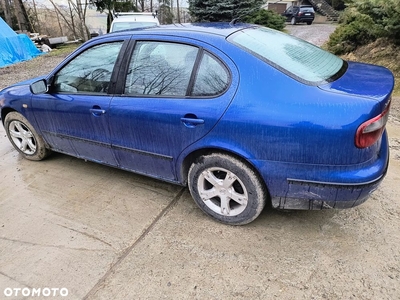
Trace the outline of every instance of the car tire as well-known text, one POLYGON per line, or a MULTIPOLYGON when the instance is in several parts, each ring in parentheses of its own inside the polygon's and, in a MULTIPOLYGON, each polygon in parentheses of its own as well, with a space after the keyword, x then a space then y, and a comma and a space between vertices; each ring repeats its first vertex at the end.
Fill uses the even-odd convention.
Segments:
POLYGON ((18 112, 11 112, 6 115, 4 122, 4 125, 6 132, 8 138, 16 150, 21 153, 23 157, 29 160, 38 161, 43 159, 48 156, 52 152, 48 149, 47 149, 44 141, 40 135, 36 131, 26 118, 18 112))
POLYGON ((296 23, 296 18, 294 17, 292 17, 290 23, 291 21, 291 25, 296 25, 297 21, 296 23))
POLYGON ((255 171, 250 168, 247 164, 229 155, 216 153, 199 157, 190 167, 188 178, 188 184, 191 195, 201 210, 208 215, 219 222, 231 225, 242 225, 247 224, 256 219, 263 209, 266 203, 267 193, 264 185, 255 171))
POLYGON ((311 25, 312 23, 313 22, 309 21, 308 20, 307 25, 311 25))

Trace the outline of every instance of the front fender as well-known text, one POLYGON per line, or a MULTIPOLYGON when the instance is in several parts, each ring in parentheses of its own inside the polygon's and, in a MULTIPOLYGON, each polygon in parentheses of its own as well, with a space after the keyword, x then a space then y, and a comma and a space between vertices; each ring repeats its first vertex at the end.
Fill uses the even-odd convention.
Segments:
POLYGON ((33 127, 38 128, 31 108, 32 106, 32 95, 30 91, 29 85, 30 81, 23 84, 15 85, 5 89, 0 93, 0 112, 3 125, 5 117, 9 112, 14 111, 18 112, 22 115, 30 122, 33 127))

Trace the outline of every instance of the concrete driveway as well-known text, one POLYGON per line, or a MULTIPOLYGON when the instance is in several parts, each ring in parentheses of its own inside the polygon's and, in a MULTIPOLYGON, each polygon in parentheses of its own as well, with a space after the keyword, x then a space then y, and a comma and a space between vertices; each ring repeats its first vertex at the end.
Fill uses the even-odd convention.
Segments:
POLYGON ((22 159, 7 141, 3 127, 0 131, 0 299, 260 299, 394 299, 400 297, 399 212, 399 160, 393 160, 386 180, 369 201, 356 209, 344 210, 285 212, 265 210, 259 218, 248 226, 234 227, 219 224, 206 217, 194 204, 187 189, 56 153, 43 162, 33 162, 22 159))

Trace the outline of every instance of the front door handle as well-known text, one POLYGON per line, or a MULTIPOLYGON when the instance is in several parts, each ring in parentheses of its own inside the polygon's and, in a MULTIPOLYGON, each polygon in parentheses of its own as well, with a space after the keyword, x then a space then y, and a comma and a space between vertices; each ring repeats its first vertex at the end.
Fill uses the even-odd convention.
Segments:
POLYGON ((100 108, 99 106, 95 105, 94 107, 89 110, 93 116, 101 116, 101 115, 106 113, 106 110, 100 108))

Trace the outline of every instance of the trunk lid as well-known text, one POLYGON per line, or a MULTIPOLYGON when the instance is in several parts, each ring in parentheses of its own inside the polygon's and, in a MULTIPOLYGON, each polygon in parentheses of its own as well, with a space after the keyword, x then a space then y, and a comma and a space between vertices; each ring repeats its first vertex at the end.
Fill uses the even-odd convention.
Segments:
POLYGON ((334 81, 326 84, 320 85, 319 88, 328 91, 337 93, 348 94, 346 95, 372 99, 385 104, 389 99, 394 87, 394 77, 391 71, 384 67, 368 64, 353 62, 348 62, 348 67, 345 73, 341 77, 334 81))

